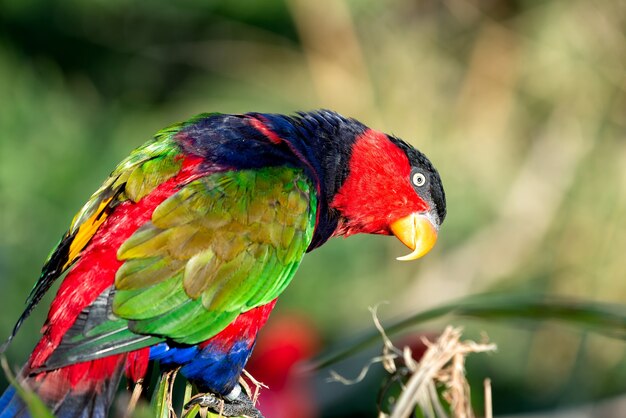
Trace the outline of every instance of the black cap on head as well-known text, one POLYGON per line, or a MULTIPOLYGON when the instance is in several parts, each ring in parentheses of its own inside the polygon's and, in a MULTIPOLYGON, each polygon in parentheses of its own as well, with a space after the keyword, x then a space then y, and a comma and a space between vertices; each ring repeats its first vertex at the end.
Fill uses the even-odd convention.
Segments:
POLYGON ((424 174, 427 174, 429 185, 428 192, 426 197, 434 206, 441 225, 446 215, 446 200, 442 182, 439 174, 428 158, 422 153, 404 141, 394 136, 388 136, 390 140, 405 152, 410 163, 411 167, 421 169, 424 174))

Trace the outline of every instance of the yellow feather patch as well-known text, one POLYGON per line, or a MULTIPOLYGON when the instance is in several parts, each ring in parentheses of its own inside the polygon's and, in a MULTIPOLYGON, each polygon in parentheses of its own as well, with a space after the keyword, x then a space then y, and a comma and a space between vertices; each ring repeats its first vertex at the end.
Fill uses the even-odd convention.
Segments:
POLYGON ((84 222, 80 225, 71 243, 67 261, 62 268, 65 269, 72 264, 96 232, 102 223, 106 220, 108 216, 104 211, 105 207, 110 203, 113 197, 111 197, 102 201, 92 215, 84 222))

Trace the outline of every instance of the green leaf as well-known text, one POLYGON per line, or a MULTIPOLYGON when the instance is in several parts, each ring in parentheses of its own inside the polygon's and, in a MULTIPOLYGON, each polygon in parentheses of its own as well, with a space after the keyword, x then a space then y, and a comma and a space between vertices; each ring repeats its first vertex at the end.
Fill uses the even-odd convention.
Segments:
POLYGON ((197 416, 201 409, 200 405, 196 404, 195 403, 183 416, 183 418, 194 418, 197 416))
POLYGON ((171 395, 170 391, 171 385, 170 381, 171 379, 171 373, 167 372, 161 375, 155 392, 156 396, 153 397, 153 402, 155 414, 155 418, 170 418, 171 395))
POLYGON ((53 414, 35 392, 26 387, 21 385, 11 373, 7 363, 6 358, 2 355, 1 360, 3 369, 9 383, 16 389, 17 393, 22 399, 24 401, 31 416, 41 418, 54 418, 53 414))
MULTIPOLYGON (((484 294, 470 296, 459 300, 417 313, 385 327, 387 335, 396 334, 408 328, 448 315, 477 319, 496 320, 516 320, 535 321, 558 320, 574 326, 620 339, 626 339, 626 306, 550 295, 522 294, 484 294)), ((371 330, 365 335, 343 347, 320 357, 309 365, 308 369, 317 370, 330 366, 380 341, 380 335, 377 330, 371 330)))
POLYGON ((187 381, 186 383, 184 396, 183 401, 183 406, 187 404, 190 400, 193 394, 193 385, 190 383, 192 382, 187 381))

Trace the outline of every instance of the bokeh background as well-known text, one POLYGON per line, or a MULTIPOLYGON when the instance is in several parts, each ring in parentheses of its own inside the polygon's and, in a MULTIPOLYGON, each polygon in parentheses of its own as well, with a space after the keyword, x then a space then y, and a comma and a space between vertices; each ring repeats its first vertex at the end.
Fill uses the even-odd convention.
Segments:
MULTIPOLYGON (((261 344, 254 369, 274 386, 261 405, 269 416, 331 417, 374 416, 382 372, 374 368, 366 381, 351 387, 325 382, 327 369, 307 378, 288 376, 285 371, 297 360, 339 345, 373 326, 367 307, 386 300, 379 312, 382 322, 467 295, 489 291, 546 293, 614 303, 626 303, 626 2, 614 1, 560 0, 247 0, 243 1, 1 0, 0 13, 0 336, 7 336, 47 254, 62 235, 75 212, 121 159, 162 127, 204 111, 235 112, 259 111, 284 113, 326 107, 408 140, 430 156, 438 167, 446 188, 449 211, 436 249, 422 261, 402 264, 393 259, 407 250, 394 240, 369 236, 334 240, 306 257, 297 276, 282 298, 261 344), (309 409, 281 411, 291 404, 309 409), (267 358, 288 359, 273 365, 267 358)), ((484 330, 499 347, 498 354, 471 357, 467 368, 479 403, 482 378, 492 377, 495 415, 534 417, 626 417, 626 343, 555 322, 474 321, 449 318, 410 331, 414 334, 439 332, 447 322, 465 326, 466 337, 478 339, 484 330)), ((50 296, 26 323, 7 354, 12 365, 22 364, 35 342, 50 296)), ((373 352, 365 353, 337 367, 352 377, 373 352)))

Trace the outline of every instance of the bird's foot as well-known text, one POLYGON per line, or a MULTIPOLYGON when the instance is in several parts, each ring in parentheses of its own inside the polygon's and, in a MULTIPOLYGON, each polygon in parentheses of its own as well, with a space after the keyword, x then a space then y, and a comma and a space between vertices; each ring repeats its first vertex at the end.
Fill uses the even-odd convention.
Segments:
POLYGON ((202 407, 210 410, 224 417, 238 417, 263 418, 262 414, 254 405, 251 399, 239 388, 236 396, 232 396, 234 391, 224 397, 211 393, 198 394, 186 404, 184 409, 189 410, 192 406, 197 404, 202 407))

